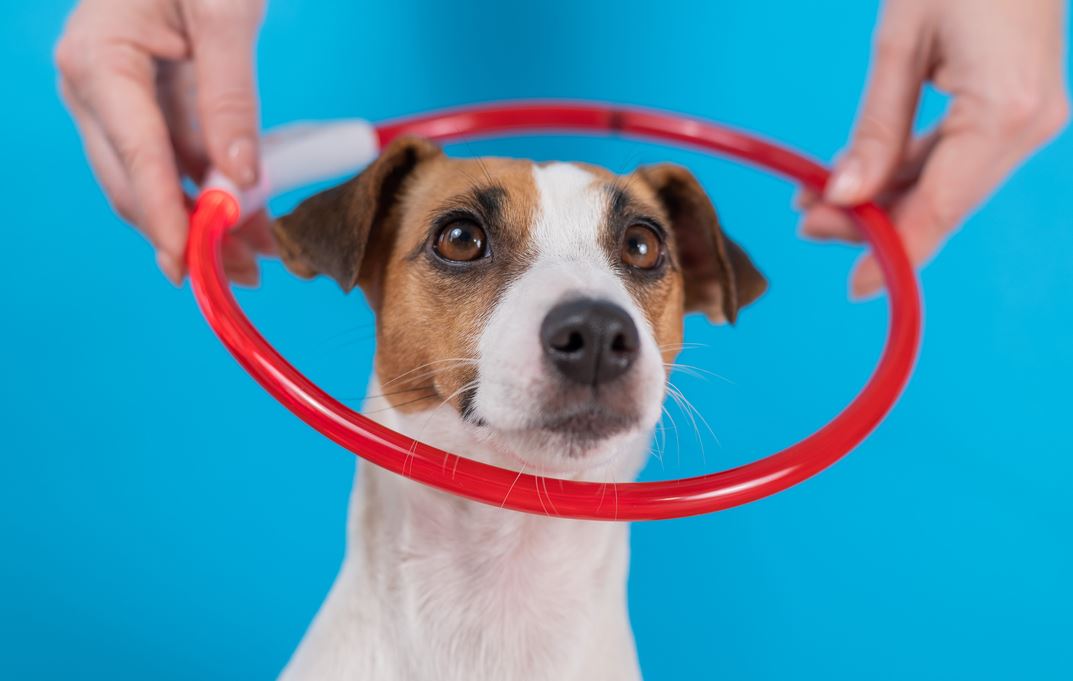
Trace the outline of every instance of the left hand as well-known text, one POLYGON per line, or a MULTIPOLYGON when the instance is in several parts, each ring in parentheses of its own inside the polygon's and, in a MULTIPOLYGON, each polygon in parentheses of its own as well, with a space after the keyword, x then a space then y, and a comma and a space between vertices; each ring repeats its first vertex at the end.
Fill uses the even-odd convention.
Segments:
MULTIPOLYGON (((801 232, 811 238, 860 241, 860 235, 846 215, 837 208, 874 200, 889 210, 914 265, 920 266, 930 259, 959 224, 1028 155, 1060 131, 1070 114, 1065 77, 1066 0, 937 0, 887 0, 878 28, 870 79, 852 141, 836 165, 823 197, 804 191, 797 201, 805 211, 801 232), (948 113, 934 130, 917 138, 911 133, 921 87, 928 81, 953 98, 948 113)), ((873 295, 882 289, 882 275, 872 255, 863 256, 851 276, 851 296, 858 298, 873 295)))

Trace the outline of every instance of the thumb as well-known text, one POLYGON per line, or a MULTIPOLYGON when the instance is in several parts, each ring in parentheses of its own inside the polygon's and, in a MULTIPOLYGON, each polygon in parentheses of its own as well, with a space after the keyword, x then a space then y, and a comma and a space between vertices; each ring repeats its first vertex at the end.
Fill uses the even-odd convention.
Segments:
POLYGON ((871 75, 850 146, 837 163, 825 191, 824 198, 830 203, 838 205, 852 205, 871 199, 880 191, 892 176, 900 161, 911 132, 913 120, 924 76, 921 60, 911 43, 904 46, 882 36, 874 51, 871 75))
POLYGON ((192 27, 193 55, 198 85, 198 107, 204 131, 206 148, 213 165, 242 187, 249 187, 257 183, 260 168, 258 106, 255 84, 253 51, 261 16, 261 2, 241 3, 211 3, 200 15, 196 26, 192 27))

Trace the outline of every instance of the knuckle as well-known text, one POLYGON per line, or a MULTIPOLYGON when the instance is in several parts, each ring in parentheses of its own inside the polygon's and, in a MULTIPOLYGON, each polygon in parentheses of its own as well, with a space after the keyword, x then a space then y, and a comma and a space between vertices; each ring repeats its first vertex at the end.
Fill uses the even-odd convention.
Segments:
POLYGON ((196 24, 201 26, 208 22, 212 22, 224 18, 227 9, 226 5, 229 3, 218 0, 197 0, 191 4, 189 9, 191 17, 196 24))
POLYGON ((1033 123, 1037 117, 1042 106, 1042 99, 1033 91, 1014 92, 1006 98, 998 110, 998 118, 1001 125, 1007 129, 1015 129, 1022 128, 1033 123))
POLYGON ((56 45, 53 52, 54 63, 63 78, 71 82, 79 82, 85 73, 84 67, 85 63, 83 56, 87 51, 84 47, 85 42, 76 34, 66 34, 56 45))
POLYGON ((211 97, 207 98, 203 115, 207 118, 216 118, 247 119, 252 121, 256 113, 256 107, 252 93, 242 88, 234 87, 213 93, 211 97))
POLYGON ((54 51, 54 58, 61 77, 77 93, 83 93, 90 88, 90 82, 103 75, 117 75, 125 77, 143 78, 146 64, 141 63, 136 52, 122 45, 112 45, 99 41, 74 36, 62 39, 57 45, 54 51))
POLYGON ((891 143, 899 141, 899 134, 894 125, 876 112, 866 111, 861 114, 858 122, 857 133, 858 139, 862 141, 885 143, 891 143))
POLYGON ((198 26, 206 28, 217 22, 233 21, 247 18, 259 3, 251 0, 197 0, 191 3, 190 9, 191 17, 198 26))
POLYGON ((922 204, 925 213, 924 217, 929 231, 933 233, 943 234, 949 232, 955 228, 961 219, 961 215, 952 201, 941 192, 933 191, 923 191, 922 204))
POLYGON ((1040 132, 1046 138, 1056 135, 1064 128, 1069 121, 1070 115, 1070 104, 1068 98, 1064 95, 1057 98, 1050 104, 1046 107, 1040 117, 1040 132))
POLYGON ((117 156, 122 166, 133 176, 143 175, 151 170, 154 154, 152 147, 139 140, 132 139, 128 137, 120 137, 115 139, 113 145, 117 156))
POLYGON ((122 219, 126 222, 133 225, 137 225, 138 219, 136 212, 128 201, 114 200, 111 202, 111 206, 114 212, 122 219))
POLYGON ((138 52, 125 45, 110 46, 106 45, 94 46, 87 50, 84 56, 87 70, 93 74, 101 74, 105 73, 125 77, 137 81, 142 80, 152 66, 148 60, 140 59, 138 52))
POLYGON ((916 51, 913 44, 902 37, 891 33, 881 33, 876 39, 874 45, 874 59, 878 64, 889 65, 903 63, 911 59, 916 51))
POLYGON ((993 123, 998 132, 1006 134, 1019 133, 1030 139, 1032 143, 1040 143, 1058 133, 1067 123, 1070 113, 1069 99, 1063 94, 1055 96, 1045 94, 1044 88, 1029 88, 1009 91, 993 105, 993 123))
POLYGON ((862 113, 855 129, 852 145, 857 154, 867 157, 872 162, 881 163, 892 162, 905 142, 905 134, 900 131, 896 122, 888 120, 882 116, 867 111, 862 113))
POLYGON ((133 225, 137 225, 138 221, 138 215, 135 208, 135 204, 131 197, 125 192, 107 192, 106 195, 111 209, 121 218, 126 222, 133 225))

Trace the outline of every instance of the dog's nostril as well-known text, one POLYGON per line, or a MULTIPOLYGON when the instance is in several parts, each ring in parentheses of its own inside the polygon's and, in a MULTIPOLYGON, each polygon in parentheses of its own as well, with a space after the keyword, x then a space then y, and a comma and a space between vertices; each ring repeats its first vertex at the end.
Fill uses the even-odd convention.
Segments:
POLYGON ((620 353, 628 353, 633 352, 637 349, 634 340, 630 338, 624 333, 619 333, 614 335, 610 348, 613 352, 620 353))
POLYGON ((558 342, 553 341, 552 344, 555 349, 561 352, 568 353, 575 353, 583 349, 584 345, 584 339, 580 332, 573 331, 566 334, 565 339, 558 342))
POLYGON ((613 380, 628 370, 639 352, 639 338, 636 326, 628 312, 618 305, 605 301, 583 299, 560 304, 553 308, 544 319, 541 329, 541 337, 546 356, 564 377, 583 384, 594 385, 613 380))

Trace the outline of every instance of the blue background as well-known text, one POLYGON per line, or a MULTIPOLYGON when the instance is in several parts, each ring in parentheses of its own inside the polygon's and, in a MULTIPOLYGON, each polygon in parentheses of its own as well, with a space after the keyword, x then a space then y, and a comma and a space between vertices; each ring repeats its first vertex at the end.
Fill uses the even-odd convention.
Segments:
MULTIPOLYGON (((4 201, 0 359, 0 676, 6 679, 270 679, 284 664, 330 584, 342 554, 344 512, 354 460, 290 416, 243 373, 201 320, 188 287, 176 291, 157 273, 149 246, 111 214, 82 157, 78 139, 56 95, 51 49, 70 2, 6 2, 0 10, 0 53, 7 99, 2 115, 4 201)), ((926 337, 916 374, 896 410, 861 448, 829 472, 777 497, 708 517, 635 526, 630 598, 640 655, 648 679, 1073 679, 1072 423, 1069 392, 1073 379, 1073 137, 1067 132, 1018 171, 922 275, 927 305, 926 337)), ((520 9, 490 2, 308 2, 272 1, 259 48, 264 123, 360 115, 374 120, 460 103, 525 96, 605 99, 683 111, 753 130, 829 160, 849 132, 864 77, 876 7, 870 2, 525 3, 520 9)), ((705 182, 732 233, 744 243, 772 280, 771 293, 730 330, 690 319, 687 340, 707 344, 680 359, 732 381, 674 378, 709 421, 720 442, 673 409, 680 433, 645 476, 670 477, 727 467, 789 444, 823 423, 854 395, 876 359, 886 328, 885 303, 848 303, 844 284, 855 250, 799 241, 788 183, 720 160, 629 143, 558 138, 471 143, 453 151, 592 160, 621 171, 637 163, 673 159, 689 164, 705 182)), ((240 295, 251 316, 296 364, 339 395, 360 401, 373 351, 369 314, 359 296, 343 297, 330 282, 300 283, 272 261, 260 289, 240 295)), ((934 95, 925 102, 924 120, 935 120, 944 103, 934 95)))

